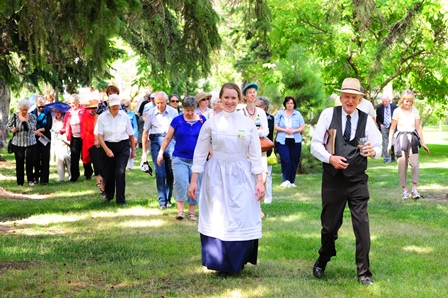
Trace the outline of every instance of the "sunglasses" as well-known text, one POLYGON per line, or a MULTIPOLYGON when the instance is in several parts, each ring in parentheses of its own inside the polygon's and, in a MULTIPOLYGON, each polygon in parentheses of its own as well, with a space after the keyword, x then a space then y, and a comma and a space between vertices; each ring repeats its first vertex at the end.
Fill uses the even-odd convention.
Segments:
POLYGON ((36 108, 41 109, 45 108, 43 107, 45 106, 39 106, 36 108))
POLYGON ((172 100, 169 102, 175 103, 179 103, 179 100, 172 100))
POLYGON ((200 100, 202 101, 206 101, 210 99, 206 98, 204 99, 200 100))

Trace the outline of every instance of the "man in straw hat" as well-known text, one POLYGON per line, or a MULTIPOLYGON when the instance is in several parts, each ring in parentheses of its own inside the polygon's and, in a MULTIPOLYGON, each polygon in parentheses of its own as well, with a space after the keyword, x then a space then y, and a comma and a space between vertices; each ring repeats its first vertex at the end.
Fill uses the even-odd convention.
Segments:
POLYGON ((342 223, 345 206, 348 203, 352 216, 352 224, 356 240, 356 259, 358 279, 363 285, 373 285, 369 261, 370 240, 369 221, 367 207, 369 198, 368 177, 365 172, 367 165, 367 157, 378 158, 381 154, 381 139, 372 118, 357 108, 359 101, 363 94, 360 90, 360 81, 355 78, 346 78, 342 84, 342 88, 339 90, 342 106, 325 109, 321 114, 312 138, 311 147, 311 153, 323 163, 322 187, 321 240, 321 247, 319 251, 319 257, 313 267, 313 275, 317 278, 323 277, 327 263, 332 257, 336 255, 335 242, 338 237, 338 231, 342 223), (329 134, 335 134, 333 155, 327 151, 325 145, 329 134), (368 139, 364 145, 358 145, 363 137, 368 139))

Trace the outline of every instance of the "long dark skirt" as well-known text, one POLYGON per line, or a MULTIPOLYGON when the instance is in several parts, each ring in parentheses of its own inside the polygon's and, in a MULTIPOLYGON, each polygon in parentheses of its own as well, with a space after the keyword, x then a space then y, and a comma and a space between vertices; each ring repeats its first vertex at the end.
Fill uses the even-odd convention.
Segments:
POLYGON ((209 269, 229 273, 236 273, 242 270, 245 264, 249 263, 256 264, 257 262, 258 248, 258 239, 243 241, 223 241, 219 239, 200 234, 201 238, 202 256, 202 265, 207 267, 209 269))

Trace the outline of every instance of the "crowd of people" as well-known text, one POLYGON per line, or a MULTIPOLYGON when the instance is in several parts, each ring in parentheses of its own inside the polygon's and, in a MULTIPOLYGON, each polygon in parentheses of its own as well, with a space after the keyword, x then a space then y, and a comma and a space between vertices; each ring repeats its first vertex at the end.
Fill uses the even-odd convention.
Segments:
MULTIPOLYGON (((94 179, 106 203, 115 199, 118 205, 126 206, 126 171, 133 168, 137 147, 142 149, 141 162, 147 162, 149 153, 154 165, 158 204, 161 210, 172 207, 174 198, 177 209, 176 220, 184 220, 187 201, 187 218, 192 221, 197 221, 196 209, 199 205, 199 229, 202 251, 202 264, 224 277, 241 271, 246 263, 256 264, 263 214, 260 203, 263 198, 266 204, 272 203, 272 166, 267 165, 270 154, 279 154, 282 176, 280 187, 296 187, 296 175, 302 152, 302 135, 307 127, 294 96, 285 96, 280 110, 274 115, 269 114, 270 102, 266 96, 257 96, 259 86, 252 82, 241 89, 235 83, 225 83, 217 96, 204 92, 182 99, 176 94, 168 95, 162 91, 145 93, 132 109, 130 100, 120 98, 120 90, 114 85, 106 89, 104 101, 93 99, 82 105, 78 94, 69 95, 67 110, 54 106, 48 108, 55 99, 50 96, 37 96, 35 109, 27 99, 18 102, 19 111, 10 117, 6 127, 12 132, 18 185, 23 186, 26 178, 29 186, 49 184, 51 152, 55 155, 59 181, 64 181, 67 170, 69 182, 76 183, 81 176, 79 164, 81 159, 86 180, 94 179), (265 136, 274 142, 274 148, 262 153, 260 141, 265 136)), ((404 91, 397 106, 384 94, 381 103, 375 110, 372 104, 364 98, 364 91, 358 79, 346 78, 340 90, 340 106, 324 109, 312 135, 311 152, 323 165, 322 184, 321 247, 312 273, 317 279, 322 277, 331 258, 336 255, 335 244, 346 204, 350 208, 356 240, 356 262, 359 281, 367 286, 373 284, 369 261, 370 237, 367 204, 369 197, 367 169, 367 157, 378 158, 382 155, 385 163, 397 162, 403 201, 409 197, 407 185, 407 166, 411 166, 411 198, 420 198, 417 188, 419 177, 418 151, 421 146, 429 155, 429 150, 424 141, 418 110, 413 106, 415 95, 411 90, 404 91)))

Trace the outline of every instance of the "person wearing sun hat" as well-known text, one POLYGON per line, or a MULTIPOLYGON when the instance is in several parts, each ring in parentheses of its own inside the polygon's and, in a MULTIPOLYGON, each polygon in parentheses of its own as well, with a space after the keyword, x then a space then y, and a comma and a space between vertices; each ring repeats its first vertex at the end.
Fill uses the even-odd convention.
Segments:
POLYGON ((102 193, 104 187, 101 186, 102 181, 101 172, 102 168, 100 148, 95 146, 95 136, 94 131, 96 120, 98 116, 96 112, 98 106, 100 102, 98 99, 90 99, 89 104, 84 107, 89 111, 83 115, 82 136, 83 140, 82 149, 82 160, 83 164, 89 167, 93 166, 93 170, 96 181, 97 189, 98 187, 102 193))
POLYGON ((213 110, 209 107, 210 101, 211 97, 212 99, 212 94, 203 92, 198 92, 195 97, 197 101, 198 105, 198 106, 195 111, 196 114, 201 115, 205 114, 206 113, 211 110, 213 110))
POLYGON ((369 197, 368 178, 365 172, 367 168, 367 157, 379 158, 381 154, 381 139, 373 119, 363 112, 357 109, 359 101, 363 94, 360 88, 360 81, 355 78, 346 78, 339 89, 342 106, 327 108, 321 114, 312 137, 311 146, 311 153, 323 163, 323 169, 321 194, 322 204, 321 221, 322 225, 321 234, 321 247, 319 251, 319 256, 313 267, 313 275, 317 278, 323 277, 327 264, 336 253, 335 243, 339 229, 342 225, 344 210, 347 202, 352 215, 352 224, 356 240, 356 260, 358 280, 364 285, 373 285, 372 274, 370 270, 369 254, 370 248, 370 238, 369 219, 367 210, 369 197), (335 129, 334 154, 329 153, 325 148, 330 129, 335 129), (358 145, 359 139, 365 137, 369 140, 359 149, 358 145))
POLYGON ((102 175, 105 181, 105 202, 111 201, 115 195, 117 204, 121 206, 126 206, 125 191, 126 180, 125 182, 126 167, 129 157, 135 158, 135 150, 134 131, 128 116, 123 110, 119 110, 122 105, 118 94, 111 94, 108 98, 108 102, 109 110, 103 113, 98 117, 95 129, 95 134, 97 134, 101 148, 104 150, 103 167, 102 175))

